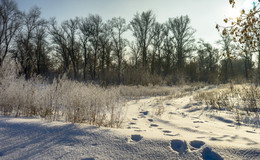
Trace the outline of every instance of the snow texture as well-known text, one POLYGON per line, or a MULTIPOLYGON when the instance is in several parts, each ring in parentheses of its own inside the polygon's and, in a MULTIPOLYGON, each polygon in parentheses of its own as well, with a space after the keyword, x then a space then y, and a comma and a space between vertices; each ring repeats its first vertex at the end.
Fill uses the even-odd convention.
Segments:
POLYGON ((234 114, 229 111, 222 111, 218 112, 211 110, 201 103, 194 101, 190 95, 181 98, 157 97, 148 98, 137 100, 132 100, 127 103, 128 109, 122 128, 116 129, 97 127, 86 124, 74 124, 57 121, 51 122, 38 118, 28 118, 0 117, 0 159, 10 160, 17 159, 21 160, 36 159, 70 159, 87 160, 110 159, 190 159, 194 160, 199 159, 207 160, 238 159, 260 159, 260 129, 246 124, 236 124, 234 120, 234 114), (159 98, 164 108, 163 112, 160 116, 156 116, 156 106, 159 98))

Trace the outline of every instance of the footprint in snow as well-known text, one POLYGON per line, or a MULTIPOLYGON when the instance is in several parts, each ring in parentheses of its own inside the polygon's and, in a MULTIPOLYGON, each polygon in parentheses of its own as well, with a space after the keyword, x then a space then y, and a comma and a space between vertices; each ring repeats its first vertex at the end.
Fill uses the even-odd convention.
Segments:
POLYGON ((80 159, 83 160, 96 160, 93 158, 82 158, 84 159, 80 159))
POLYGON ((205 123, 202 121, 193 121, 193 123, 205 123))
POLYGON ((188 147, 186 141, 179 140, 177 139, 173 139, 175 140, 171 140, 170 145, 171 149, 176 152, 177 152, 181 155, 186 152, 188 151, 188 147))
POLYGON ((246 130, 246 132, 251 133, 255 133, 257 132, 253 131, 246 130))
POLYGON ((205 137, 196 137, 199 139, 203 139, 207 137, 205 137))
POLYGON ((212 150, 211 148, 207 147, 205 149, 204 147, 202 154, 203 160, 223 160, 223 159, 220 155, 213 151, 212 150))
POLYGON ((142 111, 144 112, 139 112, 144 115, 148 115, 149 111, 142 111))
POLYGON ((163 134, 166 136, 173 136, 171 137, 175 136, 179 136, 181 134, 174 134, 176 135, 172 134, 163 134))
POLYGON ((148 119, 149 122, 153 122, 153 119, 148 119))
POLYGON ((136 129, 136 130, 133 131, 137 132, 146 132, 146 130, 136 129))
POLYGON ((167 130, 163 130, 164 133, 171 133, 171 131, 167 130))
POLYGON ((137 134, 138 135, 131 135, 131 141, 138 142, 143 138, 142 136, 137 134))
POLYGON ((151 124, 150 127, 158 127, 160 125, 155 124, 151 124))
POLYGON ((94 146, 97 146, 99 144, 96 143, 94 143, 90 145, 94 146))
POLYGON ((133 130, 136 132, 142 132, 142 130, 138 129, 140 130, 133 130))
POLYGON ((198 140, 194 140, 190 142, 190 146, 192 147, 191 150, 196 150, 201 148, 205 143, 205 142, 198 140))

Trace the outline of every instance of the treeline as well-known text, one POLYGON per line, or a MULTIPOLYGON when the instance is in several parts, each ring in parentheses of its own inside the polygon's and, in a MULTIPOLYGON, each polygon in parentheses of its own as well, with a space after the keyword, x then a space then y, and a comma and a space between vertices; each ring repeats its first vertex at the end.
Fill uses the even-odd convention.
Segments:
POLYGON ((1 0, 0 9, 0 67, 8 55, 17 63, 21 75, 25 75, 26 79, 30 79, 33 75, 41 75, 47 77, 53 77, 65 73, 72 79, 80 81, 94 81, 103 85, 116 84, 136 85, 161 84, 166 84, 170 85, 174 84, 190 82, 224 83, 234 80, 238 81, 255 80, 258 74, 250 53, 241 54, 241 57, 233 58, 225 55, 243 50, 234 44, 228 35, 222 36, 218 43, 220 48, 215 48, 210 44, 202 40, 196 41, 194 37, 195 30, 191 26, 189 16, 183 16, 170 18, 164 23, 160 23, 156 21, 156 17, 152 11, 148 11, 135 14, 129 24, 123 17, 116 17, 104 22, 101 16, 91 14, 87 17, 70 19, 58 24, 54 18, 47 20, 41 17, 40 9, 36 7, 32 8, 28 13, 20 12, 15 1, 9 0, 1 0), (126 38, 126 32, 133 34, 134 40, 129 42, 126 38))

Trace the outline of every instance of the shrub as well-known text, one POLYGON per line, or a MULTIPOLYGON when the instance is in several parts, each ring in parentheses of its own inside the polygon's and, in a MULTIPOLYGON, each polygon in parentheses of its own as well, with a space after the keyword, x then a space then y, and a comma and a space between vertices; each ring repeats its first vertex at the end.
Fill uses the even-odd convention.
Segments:
POLYGON ((230 84, 229 86, 227 85, 223 85, 216 89, 214 89, 206 91, 202 91, 196 94, 194 97, 195 100, 203 101, 205 103, 209 106, 216 109, 233 111, 235 115, 235 118, 239 124, 241 120, 241 119, 245 119, 242 117, 252 115, 252 113, 257 117, 258 117, 260 101, 260 96, 259 92, 260 90, 258 86, 253 84, 249 84, 237 85, 230 84))
POLYGON ((25 116, 29 117, 34 116, 39 116, 51 120, 65 119, 66 121, 76 123, 87 123, 94 125, 112 127, 120 127, 122 122, 125 109, 125 103, 123 98, 120 94, 119 88, 113 87, 106 89, 96 85, 91 84, 87 84, 69 80, 65 77, 54 79, 52 83, 48 83, 39 77, 34 78, 26 81, 23 77, 17 78, 17 75, 13 67, 6 68, 2 67, 0 73, 0 113, 4 115, 25 116))

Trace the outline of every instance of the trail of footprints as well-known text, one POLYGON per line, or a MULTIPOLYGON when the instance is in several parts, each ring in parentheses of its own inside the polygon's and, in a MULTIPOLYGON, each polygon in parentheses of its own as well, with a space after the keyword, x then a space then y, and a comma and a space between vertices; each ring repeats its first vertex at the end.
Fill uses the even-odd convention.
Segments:
POLYGON ((173 139, 175 140, 171 140, 170 145, 171 149, 176 152, 180 155, 181 155, 187 152, 192 151, 202 150, 202 152, 201 152, 203 160, 213 160, 211 159, 218 160, 223 160, 223 159, 220 155, 213 151, 212 150, 211 148, 207 146, 203 147, 205 144, 205 142, 197 140, 191 141, 188 145, 186 141, 184 141, 177 139, 173 139))
MULTIPOLYGON (((192 152, 197 151, 201 152, 201 153, 203 160, 213 160, 211 159, 218 160, 223 160, 223 158, 217 153, 211 150, 213 149, 209 148, 211 147, 205 146, 205 142, 199 140, 195 140, 191 141, 188 143, 185 141, 177 139, 172 139, 174 140, 171 140, 169 145, 171 149, 175 152, 176 152, 181 156, 186 153, 191 151, 192 152)), ((130 142, 138 142, 142 140, 143 138, 141 135, 137 134, 132 134, 130 138, 130 142)))
MULTIPOLYGON (((139 118, 145 118, 146 118, 147 114, 148 116, 149 111, 143 111, 138 113, 140 113, 140 115, 138 116, 139 117, 137 118, 132 118, 133 121, 128 124, 131 126, 128 126, 128 129, 137 129, 133 131, 140 132, 145 131, 147 130, 142 130, 138 127, 133 126, 137 124, 135 123, 138 119, 139 118)), ((163 134, 166 136, 177 136, 180 134, 174 134, 176 135, 171 134, 169 134, 173 132, 168 130, 163 130, 163 128, 159 128, 157 129, 162 130, 163 134)), ((151 123, 149 127, 150 128, 154 128, 159 127, 159 125, 155 123, 153 123, 154 121, 153 119, 149 118, 150 119, 146 119, 151 123)))
MULTIPOLYGON (((181 155, 184 153, 191 151, 191 152, 196 151, 201 151, 201 153, 203 160, 209 160, 213 159, 218 160, 223 160, 223 159, 220 155, 213 151, 212 150, 210 147, 206 146, 205 147, 205 142, 199 140, 195 140, 191 141, 188 143, 185 141, 183 141, 178 139, 175 139, 171 140, 169 145, 172 150, 180 155, 181 155)), ((139 134, 132 134, 130 138, 130 142, 135 142, 135 143, 139 142, 144 138, 139 134)), ((180 134, 170 134, 173 132, 168 130, 163 130, 163 128, 157 128, 162 131, 165 136, 177 136, 180 134)), ((150 119, 146 119, 151 123, 149 127, 151 128, 155 127, 159 127, 159 125, 155 123, 153 119, 149 118, 150 119)), ((139 118, 146 118, 146 117, 149 113, 149 111, 142 111, 138 117, 139 118)), ((128 129, 132 128, 137 129, 134 131, 138 132, 141 132, 142 130, 138 127, 131 127, 128 129)), ((192 123, 205 123, 202 121, 195 121, 192 123)), ((136 123, 135 122, 131 122, 128 124, 132 125, 136 125, 136 123)), ((132 118, 133 121, 137 121, 139 119, 135 118, 132 118)))

